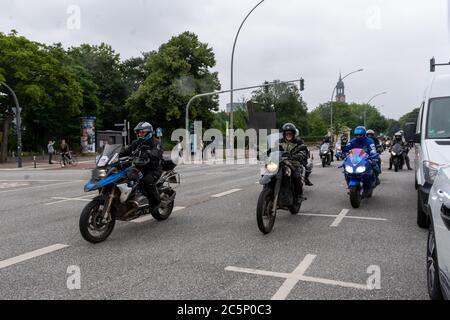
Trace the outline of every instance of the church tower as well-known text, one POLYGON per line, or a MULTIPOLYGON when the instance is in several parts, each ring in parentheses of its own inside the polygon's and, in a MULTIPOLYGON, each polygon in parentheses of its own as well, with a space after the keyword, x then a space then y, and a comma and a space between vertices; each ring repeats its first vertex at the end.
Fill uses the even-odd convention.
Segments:
POLYGON ((337 91, 336 96, 336 100, 337 102, 341 102, 345 103, 346 101, 345 90, 345 86, 343 80, 342 82, 342 78, 341 73, 339 77, 339 82, 338 82, 336 87, 337 91))

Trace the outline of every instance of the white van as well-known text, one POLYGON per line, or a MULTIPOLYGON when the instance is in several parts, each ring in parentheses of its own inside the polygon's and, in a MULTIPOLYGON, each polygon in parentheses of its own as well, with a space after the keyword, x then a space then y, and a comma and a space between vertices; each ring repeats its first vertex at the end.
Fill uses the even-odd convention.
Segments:
POLYGON ((428 200, 431 188, 439 169, 443 165, 450 164, 450 75, 439 75, 434 77, 426 91, 424 99, 421 106, 417 121, 416 132, 414 136, 415 150, 415 163, 417 198, 417 222, 420 227, 425 228, 429 227, 430 221, 428 214, 428 200))

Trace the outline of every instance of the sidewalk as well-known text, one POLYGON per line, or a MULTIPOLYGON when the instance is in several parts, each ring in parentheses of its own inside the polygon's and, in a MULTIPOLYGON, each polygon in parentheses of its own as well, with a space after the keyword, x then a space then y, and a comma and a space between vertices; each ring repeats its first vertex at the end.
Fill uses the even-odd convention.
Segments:
MULTIPOLYGON (((22 169, 18 168, 17 158, 8 158, 8 163, 0 163, 0 170, 9 170, 38 169, 42 170, 47 169, 63 169, 60 165, 60 156, 54 156, 52 160, 54 164, 52 165, 48 163, 48 157, 43 158, 42 156, 36 156, 36 169, 32 156, 27 156, 22 158, 22 169)), ((75 168, 83 169, 86 167, 94 168, 95 164, 95 156, 79 156, 78 159, 79 164, 75 168)))

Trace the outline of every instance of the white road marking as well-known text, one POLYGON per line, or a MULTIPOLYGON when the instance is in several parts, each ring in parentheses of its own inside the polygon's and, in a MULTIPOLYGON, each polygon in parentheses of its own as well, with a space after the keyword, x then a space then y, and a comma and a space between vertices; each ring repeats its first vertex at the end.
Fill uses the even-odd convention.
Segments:
POLYGON ((225 196, 241 191, 243 189, 234 189, 221 193, 214 195, 210 196, 214 198, 219 198, 225 196))
POLYGON ((0 182, 0 189, 5 189, 16 188, 30 185, 29 183, 21 182, 0 182))
POLYGON ((57 204, 70 201, 90 202, 95 196, 91 194, 90 195, 77 197, 75 198, 57 197, 53 197, 51 198, 59 201, 57 201, 49 203, 44 204, 46 205, 50 205, 57 204))
POLYGON ((274 277, 287 279, 271 299, 272 300, 285 300, 297 283, 301 281, 306 282, 318 283, 335 286, 365 290, 372 290, 367 284, 360 284, 348 282, 338 281, 327 279, 304 276, 304 274, 316 257, 316 255, 308 254, 296 269, 291 273, 284 273, 253 269, 233 267, 230 266, 224 269, 227 271, 274 277))
POLYGON ((346 215, 348 212, 344 214, 344 212, 340 212, 342 213, 339 215, 318 214, 313 214, 303 213, 298 215, 303 216, 311 216, 318 217, 335 218, 334 222, 333 223, 330 227, 336 227, 341 223, 343 219, 355 219, 359 220, 380 221, 387 221, 387 219, 383 218, 364 217, 356 216, 350 216, 346 215))
MULTIPOLYGON (((143 223, 154 219, 153 218, 151 215, 147 215, 142 217, 136 219, 129 222, 140 224, 141 223, 143 223)), ((176 212, 185 209, 185 207, 174 207, 173 212, 176 212)))
POLYGON ((0 194, 4 193, 15 192, 26 190, 37 189, 42 188, 46 188, 60 185, 69 184, 77 182, 77 183, 83 181, 81 180, 76 180, 74 181, 62 182, 60 183, 43 185, 31 187, 17 189, 2 191, 0 191, 0 194))
POLYGON ((315 255, 308 254, 300 264, 286 280, 283 284, 271 299, 272 300, 286 300, 287 297, 292 290, 299 281, 299 277, 303 276, 306 271, 310 266, 316 257, 315 255))
POLYGON ((20 255, 16 257, 1 261, 0 262, 0 269, 2 269, 25 261, 28 260, 60 250, 68 247, 68 245, 60 244, 56 244, 51 246, 40 249, 27 253, 20 255))
POLYGON ((343 209, 340 214, 336 217, 335 221, 331 224, 331 227, 338 227, 339 225, 346 216, 348 214, 349 210, 347 209, 343 209))

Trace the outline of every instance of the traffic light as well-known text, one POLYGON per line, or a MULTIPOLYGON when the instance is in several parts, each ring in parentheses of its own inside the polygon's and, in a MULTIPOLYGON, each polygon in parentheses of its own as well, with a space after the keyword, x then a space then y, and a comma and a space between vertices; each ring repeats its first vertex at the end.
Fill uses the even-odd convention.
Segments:
POLYGON ((305 89, 305 85, 304 87, 305 83, 305 81, 302 77, 300 80, 300 91, 304 91, 305 89))
POLYGON ((436 63, 435 62, 435 58, 433 57, 430 61, 430 70, 431 72, 435 72, 435 67, 436 63))
POLYGON ((269 82, 267 81, 265 81, 264 84, 264 93, 268 94, 269 92, 269 85, 268 87, 269 82))

